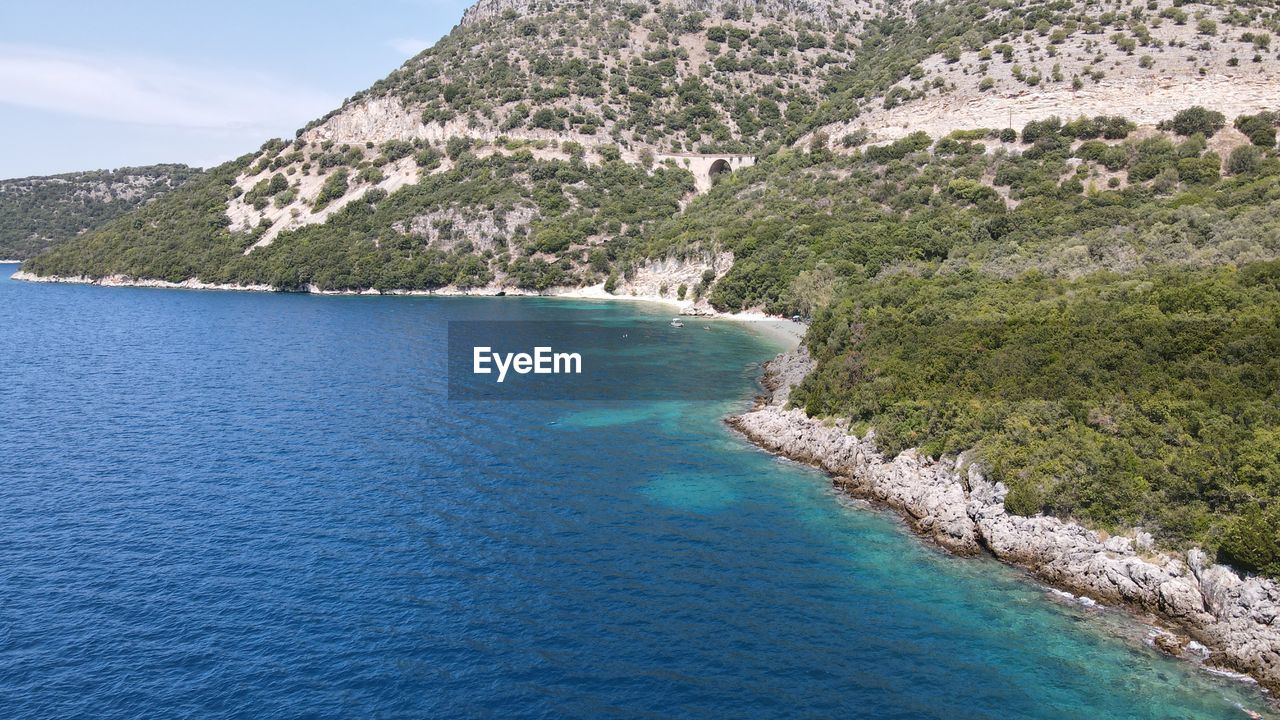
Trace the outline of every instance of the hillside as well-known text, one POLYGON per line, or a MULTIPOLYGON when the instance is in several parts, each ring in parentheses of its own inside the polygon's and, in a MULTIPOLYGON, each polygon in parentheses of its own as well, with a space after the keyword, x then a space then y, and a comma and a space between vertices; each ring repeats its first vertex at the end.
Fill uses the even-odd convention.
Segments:
POLYGON ((37 255, 55 244, 97 227, 170 191, 198 174, 200 170, 181 165, 156 165, 149 166, 0 180, 0 259, 23 259, 37 255))
POLYGON ((1211 107, 1230 117, 1275 107, 1280 98, 1275 89, 1280 70, 1271 39, 1277 28, 1275 3, 1197 3, 1160 1, 1148 2, 990 4, 990 19, 945 41, 884 92, 869 95, 856 118, 852 113, 822 128, 833 138, 855 131, 880 139, 894 139, 919 130, 941 135, 958 128, 1019 126, 1048 116, 1119 115, 1150 126, 1193 104, 1211 107), (1002 26, 993 33, 992 18, 1000 18, 1002 26))
POLYGON ((847 418, 890 455, 913 445, 934 456, 968 449, 1010 488, 1010 511, 1071 517, 1117 532, 1143 527, 1167 547, 1204 546, 1243 569, 1280 576, 1280 443, 1276 443, 1280 342, 1276 263, 1280 259, 1277 58, 1269 43, 1280 25, 1274 4, 1006 2, 999 0, 899 5, 848 2, 481 2, 439 43, 288 140, 274 140, 120 219, 30 260, 23 269, 36 275, 141 278, 323 290, 550 291, 593 284, 622 293, 637 289, 729 310, 760 309, 815 318, 807 343, 818 368, 792 397, 815 415, 847 418))

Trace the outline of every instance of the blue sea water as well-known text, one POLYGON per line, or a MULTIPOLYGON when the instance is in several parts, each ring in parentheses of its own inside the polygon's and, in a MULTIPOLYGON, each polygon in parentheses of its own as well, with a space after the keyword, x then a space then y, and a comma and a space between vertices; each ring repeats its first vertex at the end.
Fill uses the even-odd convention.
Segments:
POLYGON ((724 428, 717 418, 750 400, 759 363, 774 351, 767 341, 731 324, 691 327, 651 378, 619 377, 618 382, 656 381, 726 388, 726 402, 449 402, 442 345, 448 320, 587 320, 646 326, 668 318, 640 306, 547 300, 323 297, 36 285, 7 280, 14 267, 0 265, 0 452, 0 717, 493 717, 1240 718, 1240 705, 1262 709, 1258 691, 1160 656, 1139 641, 1143 630, 1110 614, 1055 602, 1016 572, 989 560, 956 560, 924 546, 891 517, 843 502, 822 475, 756 451, 724 428))

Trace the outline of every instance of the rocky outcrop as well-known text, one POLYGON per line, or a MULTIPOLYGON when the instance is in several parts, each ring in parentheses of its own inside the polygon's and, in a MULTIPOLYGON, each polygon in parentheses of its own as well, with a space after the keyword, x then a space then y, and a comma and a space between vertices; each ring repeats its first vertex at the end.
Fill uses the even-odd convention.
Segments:
POLYGON ((697 286, 704 284, 703 276, 709 269, 718 281, 733 266, 733 254, 726 252, 703 252, 691 254, 685 258, 669 257, 656 258, 638 265, 630 277, 623 277, 615 294, 625 296, 660 298, 670 300, 676 299, 680 285, 686 286, 686 296, 691 299, 697 286))
POLYGON ((1201 551, 1195 549, 1183 556, 1153 551, 1148 535, 1107 537, 1080 525, 1053 517, 1012 515, 1004 509, 1005 486, 987 479, 978 465, 960 458, 933 460, 908 450, 891 459, 876 451, 873 432, 861 438, 849 433, 846 423, 807 417, 802 410, 785 408, 791 389, 813 366, 803 347, 768 363, 763 382, 769 393, 751 411, 728 419, 729 424, 764 449, 831 472, 837 485, 854 495, 887 505, 902 514, 917 532, 960 555, 987 552, 1001 560, 1028 569, 1047 584, 1079 595, 1143 611, 1195 640, 1164 643, 1182 649, 1199 642, 1209 649, 1207 663, 1250 675, 1272 690, 1280 689, 1280 585, 1257 577, 1241 577, 1228 567, 1213 564, 1201 551))

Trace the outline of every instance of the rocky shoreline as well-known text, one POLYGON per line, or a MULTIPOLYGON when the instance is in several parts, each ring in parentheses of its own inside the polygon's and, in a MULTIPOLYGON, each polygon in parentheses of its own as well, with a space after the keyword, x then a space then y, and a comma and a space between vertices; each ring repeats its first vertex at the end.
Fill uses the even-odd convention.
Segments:
MULTIPOLYGON (((180 282, 174 282, 155 279, 137 278, 121 275, 110 275, 106 277, 41 275, 19 270, 9 277, 14 280, 37 283, 98 285, 104 287, 126 287, 253 292, 287 292, 281 288, 266 284, 207 283, 193 278, 180 282)), ((439 295, 443 296, 464 295, 488 296, 493 295, 533 295, 534 293, 508 288, 476 288, 465 290, 442 289, 429 291, 407 290, 397 290, 383 291, 372 289, 362 291, 346 290, 323 290, 313 285, 297 292, 326 295, 439 295)))
POLYGON ((762 381, 768 393, 750 411, 726 419, 728 424, 763 449, 828 471, 838 487, 852 495, 890 507, 902 515, 917 533, 960 555, 987 554, 1027 570, 1049 586, 1101 602, 1118 605, 1147 614, 1170 630, 1154 639, 1156 646, 1168 653, 1203 662, 1208 667, 1244 673, 1271 691, 1280 691, 1280 584, 1265 579, 1240 576, 1228 567, 1215 564, 1199 549, 1177 556, 1155 550, 1148 535, 1106 537, 1077 524, 1050 517, 1022 517, 1006 513, 1003 502, 1007 491, 1002 483, 989 481, 978 466, 962 457, 933 460, 908 450, 889 460, 876 451, 872 432, 862 439, 848 433, 846 424, 807 417, 802 410, 785 408, 791 388, 811 370, 812 363, 803 347, 780 355, 766 365, 762 381))

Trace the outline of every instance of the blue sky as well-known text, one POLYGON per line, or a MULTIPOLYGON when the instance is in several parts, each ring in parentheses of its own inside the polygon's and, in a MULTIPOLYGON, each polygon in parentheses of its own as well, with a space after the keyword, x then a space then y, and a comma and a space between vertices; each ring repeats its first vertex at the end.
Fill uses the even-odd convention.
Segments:
POLYGON ((257 148, 268 137, 289 137, 309 120, 337 106, 343 98, 381 78, 454 27, 468 3, 461 0, 382 0, 367 3, 329 0, 224 0, 194 3, 150 0, 44 0, 7 0, 0 5, 0 178, 164 162, 210 166, 257 148))

